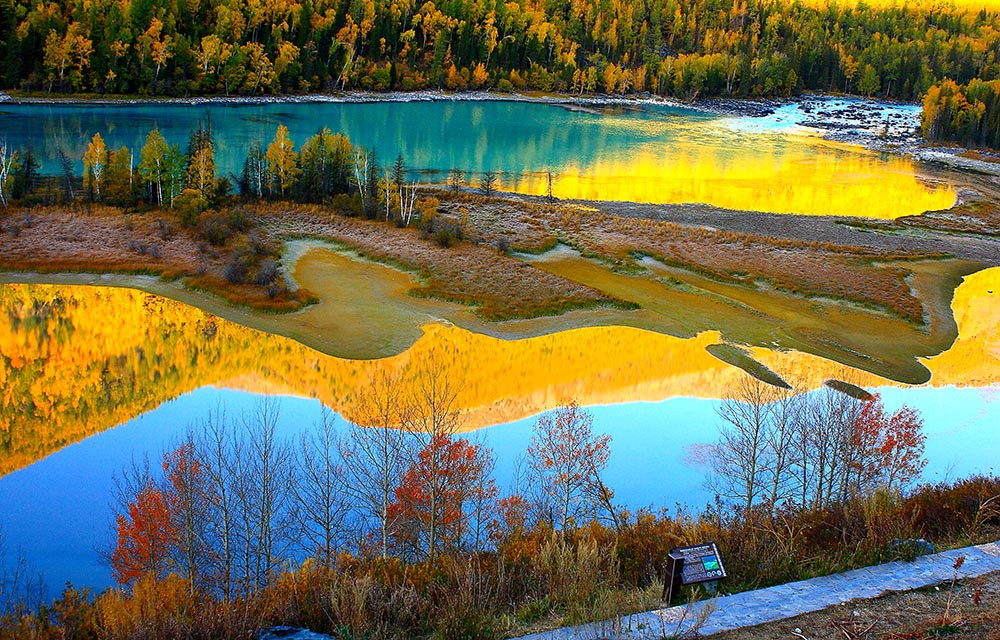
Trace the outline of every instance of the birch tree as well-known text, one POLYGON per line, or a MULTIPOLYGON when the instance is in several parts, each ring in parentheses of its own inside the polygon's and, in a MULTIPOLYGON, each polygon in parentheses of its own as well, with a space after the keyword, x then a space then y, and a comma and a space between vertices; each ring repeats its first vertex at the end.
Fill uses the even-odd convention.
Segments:
POLYGON ((214 582, 221 592, 224 601, 230 602, 236 591, 237 523, 237 500, 235 486, 237 478, 236 457, 237 450, 224 409, 218 408, 211 411, 198 430, 198 457, 207 479, 208 489, 212 497, 208 520, 208 533, 211 545, 215 551, 211 558, 214 582))
POLYGON ((416 198, 417 194, 417 183, 411 183, 408 185, 400 185, 399 192, 400 214, 404 226, 409 226, 415 209, 416 198))
POLYGON ((413 458, 415 441, 412 435, 403 428, 403 409, 404 393, 403 380, 400 374, 383 371, 372 377, 361 391, 357 412, 345 438, 340 443, 341 458, 350 479, 347 488, 361 521, 362 535, 372 530, 376 532, 380 554, 384 558, 389 557, 390 539, 396 525, 389 512, 396 488, 400 486, 404 472, 413 458))
POLYGON ((345 520, 349 506, 345 466, 341 460, 334 418, 325 406, 322 411, 320 423, 300 438, 295 477, 292 487, 298 529, 308 549, 324 567, 330 568, 342 541, 345 520))
POLYGON ((383 173, 382 179, 379 183, 379 188, 381 192, 382 200, 384 205, 385 221, 389 221, 391 217, 392 198, 393 187, 388 168, 383 173))
POLYGON ((88 148, 83 157, 84 169, 84 188, 93 187, 96 200, 101 201, 101 188, 103 175, 107 162, 108 152, 104 141, 99 132, 95 134, 88 144, 88 148))
POLYGON ((768 405, 771 399, 770 385, 748 374, 741 377, 740 382, 722 402, 718 410, 718 415, 723 421, 718 442, 713 451, 710 483, 718 495, 737 501, 743 511, 747 511, 762 497, 768 485, 770 472, 767 463, 769 451, 770 412, 768 405))
POLYGON ((580 518, 596 511, 598 506, 593 498, 600 495, 600 475, 609 460, 611 436, 604 434, 598 435, 593 432, 593 416, 574 402, 542 415, 537 419, 527 452, 527 460, 533 479, 543 498, 543 506, 552 522, 564 533, 580 518))
POLYGON ((289 130, 283 125, 278 125, 275 137, 267 148, 266 157, 267 166, 270 176, 269 187, 272 191, 276 188, 283 199, 287 192, 293 188, 296 180, 301 172, 297 164, 297 155, 293 144, 289 137, 289 130))
POLYGON ((238 494, 244 526, 244 556, 245 560, 244 575, 246 588, 253 593, 264 589, 286 555, 291 538, 288 534, 291 469, 291 448, 277 437, 277 425, 279 417, 279 405, 273 398, 267 398, 241 419, 246 435, 238 494))
POLYGON ((369 204, 368 185, 369 187, 369 156, 368 151, 360 148, 355 150, 354 171, 355 182, 361 199, 362 207, 362 211, 367 211, 369 204))
POLYGON ((10 187, 13 181, 13 173, 16 163, 16 153, 12 151, 5 140, 0 142, 0 203, 5 209, 9 207, 7 199, 10 187))
POLYGON ((163 184, 168 175, 168 156, 170 149, 165 139, 156 128, 148 134, 140 155, 139 172, 149 191, 151 201, 162 207, 163 203, 163 184))
POLYGON ((211 129, 200 125, 190 136, 187 155, 187 166, 185 183, 187 187, 198 191, 202 198, 208 199, 215 185, 216 173, 214 143, 211 129))
POLYGON ((171 526, 173 532, 172 565, 187 582, 192 594, 208 584, 210 561, 213 553, 208 544, 209 509, 211 501, 210 484, 197 454, 194 436, 192 432, 175 449, 164 454, 162 465, 164 476, 164 492, 167 497, 171 526))

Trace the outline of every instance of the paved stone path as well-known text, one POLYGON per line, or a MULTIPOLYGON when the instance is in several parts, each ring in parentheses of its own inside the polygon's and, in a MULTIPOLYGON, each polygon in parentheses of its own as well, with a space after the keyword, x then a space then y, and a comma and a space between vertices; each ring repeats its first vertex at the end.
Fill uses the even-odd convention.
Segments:
POLYGON ((819 610, 856 599, 873 598, 891 591, 906 591, 950 581, 956 573, 954 566, 959 555, 966 559, 958 571, 959 579, 972 578, 1000 570, 1000 541, 992 543, 923 556, 911 562, 900 561, 718 598, 687 605, 641 613, 603 622, 559 629, 523 637, 519 640, 601 640, 605 639, 656 640, 663 638, 692 636, 699 618, 705 618, 697 630, 698 635, 707 635, 737 628, 752 626, 819 610))

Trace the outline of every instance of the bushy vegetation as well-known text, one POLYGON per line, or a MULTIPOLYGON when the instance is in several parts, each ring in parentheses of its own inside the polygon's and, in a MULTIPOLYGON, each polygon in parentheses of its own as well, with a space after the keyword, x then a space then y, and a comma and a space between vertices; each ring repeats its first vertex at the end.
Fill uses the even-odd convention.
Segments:
MULTIPOLYGON (((747 506, 721 500, 699 512, 623 511, 600 478, 611 442, 594 430, 588 413, 572 404, 539 417, 527 452, 525 473, 515 490, 503 493, 492 480, 492 452, 455 434, 461 422, 447 378, 427 369, 413 381, 388 373, 368 381, 358 424, 340 428, 326 414, 301 441, 284 441, 276 435, 276 405, 266 402, 243 416, 228 416, 220 409, 208 416, 154 469, 139 464, 120 473, 114 547, 108 556, 119 587, 95 594, 68 586, 49 608, 10 607, 1 612, 0 637, 157 638, 250 638, 262 627, 277 624, 304 626, 342 638, 494 638, 542 627, 606 618, 658 605, 664 559, 672 547, 708 540, 719 542, 730 576, 721 587, 731 593, 893 559, 910 559, 921 550, 906 541, 928 537, 940 547, 992 539, 1000 529, 1000 479, 985 477, 902 490, 903 484, 853 484, 851 489, 820 503, 763 500, 747 506)), ((865 439, 879 405, 847 398, 840 401, 853 407, 843 427, 865 439)), ((867 468, 842 450, 838 463, 853 469, 867 468)), ((897 467, 898 458, 881 458, 884 473, 897 467)), ((770 397, 762 407, 773 414, 781 402, 770 397)))

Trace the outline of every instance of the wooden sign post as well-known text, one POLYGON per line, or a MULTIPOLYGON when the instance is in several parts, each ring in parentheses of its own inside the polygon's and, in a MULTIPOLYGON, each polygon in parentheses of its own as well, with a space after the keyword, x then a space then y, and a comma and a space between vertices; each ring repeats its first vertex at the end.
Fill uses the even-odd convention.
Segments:
POLYGON ((713 582, 727 576, 716 543, 711 542, 702 544, 672 549, 667 559, 662 600, 669 605, 679 591, 681 586, 699 583, 713 582))

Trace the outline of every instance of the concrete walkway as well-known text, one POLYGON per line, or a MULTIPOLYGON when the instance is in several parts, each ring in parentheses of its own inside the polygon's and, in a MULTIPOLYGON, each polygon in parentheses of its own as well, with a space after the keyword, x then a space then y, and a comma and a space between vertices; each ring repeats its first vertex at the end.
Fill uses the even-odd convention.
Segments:
POLYGON ((856 599, 869 599, 894 591, 906 591, 950 581, 956 573, 954 566, 959 556, 964 556, 964 562, 957 572, 960 579, 975 577, 1000 570, 1000 541, 920 557, 911 562, 900 561, 713 599, 692 604, 631 615, 609 621, 559 629, 523 637, 519 640, 593 640, 616 639, 656 640, 664 638, 708 635, 737 628, 753 626, 820 610, 856 599))

